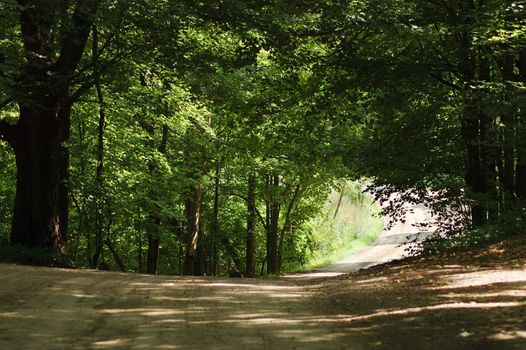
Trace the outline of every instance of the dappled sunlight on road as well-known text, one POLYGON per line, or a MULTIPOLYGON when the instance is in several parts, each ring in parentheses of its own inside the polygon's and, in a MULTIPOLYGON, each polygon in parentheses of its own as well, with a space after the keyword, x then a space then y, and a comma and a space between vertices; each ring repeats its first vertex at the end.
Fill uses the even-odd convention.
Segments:
POLYGON ((434 287, 434 289, 440 289, 463 288, 467 287, 480 286, 497 283, 526 282, 526 271, 522 270, 510 270, 488 271, 480 271, 457 274, 443 277, 450 280, 445 286, 434 287))
POLYGON ((78 349, 165 349, 175 348, 230 349, 248 348, 253 349, 277 348, 290 349, 298 346, 308 349, 359 348, 355 335, 347 331, 348 326, 345 321, 325 322, 330 316, 310 301, 314 295, 304 287, 277 279, 263 280, 221 279, 181 277, 144 276, 88 271, 53 270, 27 267, 2 266, 11 272, 30 271, 36 276, 32 283, 32 274, 17 282, 18 287, 0 289, 2 300, 14 300, 12 304, 0 303, 0 349, 54 349, 58 340, 65 348, 78 349), (27 298, 21 301, 16 299, 17 290, 26 290, 27 298))

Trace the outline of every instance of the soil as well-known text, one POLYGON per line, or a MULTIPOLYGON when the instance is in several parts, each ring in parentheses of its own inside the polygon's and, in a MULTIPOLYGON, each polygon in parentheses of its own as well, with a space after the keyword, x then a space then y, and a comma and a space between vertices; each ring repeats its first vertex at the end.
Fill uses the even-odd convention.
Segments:
POLYGON ((435 256, 406 259, 335 277, 318 277, 263 279, 228 279, 155 276, 87 270, 72 270, 0 264, 0 349, 320 349, 526 349, 526 238, 521 236, 468 252, 452 252, 435 256))

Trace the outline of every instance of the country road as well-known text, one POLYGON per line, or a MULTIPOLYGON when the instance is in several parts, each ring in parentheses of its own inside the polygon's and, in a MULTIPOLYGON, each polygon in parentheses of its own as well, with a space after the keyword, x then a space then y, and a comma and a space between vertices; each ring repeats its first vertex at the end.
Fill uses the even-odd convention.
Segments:
MULTIPOLYGON (((289 276, 289 277, 306 278, 327 277, 339 275, 357 271, 366 268, 402 258, 407 255, 408 242, 414 240, 420 241, 427 237, 435 228, 431 226, 427 232, 420 232, 415 225, 420 223, 431 222, 431 215, 429 209, 420 204, 406 204, 405 206, 408 211, 405 222, 398 221, 390 228, 383 231, 372 245, 364 248, 356 253, 352 254, 344 259, 307 273, 289 276)), ((385 224, 386 228, 389 219, 385 218, 385 224)))
POLYGON ((331 304, 320 299, 317 284, 324 280, 318 278, 352 271, 403 256, 403 248, 398 246, 410 232, 415 232, 410 223, 426 218, 424 208, 417 208, 411 220, 382 233, 374 245, 342 261, 310 274, 304 274, 298 279, 283 278, 275 279, 229 279, 156 276, 86 270, 70 270, 0 264, 0 349, 240 349, 364 349, 355 333, 349 331, 349 323, 342 320, 331 304))

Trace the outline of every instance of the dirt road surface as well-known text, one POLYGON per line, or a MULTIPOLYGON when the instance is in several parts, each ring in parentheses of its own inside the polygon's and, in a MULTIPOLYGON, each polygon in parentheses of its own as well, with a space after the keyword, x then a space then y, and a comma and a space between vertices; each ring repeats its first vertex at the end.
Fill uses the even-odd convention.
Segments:
MULTIPOLYGON (((0 264, 0 350, 25 349, 332 349, 526 349, 526 237, 475 252, 466 257, 453 253, 437 257, 415 258, 378 266, 352 274, 325 278, 321 275, 273 279, 226 279, 156 276, 86 270, 72 270, 0 264)), ((408 228, 402 228, 381 235, 376 253, 370 250, 340 265, 337 272, 349 268, 353 270, 380 262, 387 254, 384 248, 395 243, 408 228)))
MULTIPOLYGON (((421 241, 436 228, 430 226, 426 232, 420 232, 417 226, 419 224, 432 222, 429 209, 423 205, 417 204, 405 204, 406 209, 409 213, 404 222, 398 221, 388 229, 384 230, 373 244, 342 260, 329 265, 304 274, 295 275, 289 276, 293 278, 314 278, 335 276, 345 274, 388 262, 394 260, 401 259, 407 255, 408 242, 414 241, 415 237, 417 241, 421 241)), ((389 220, 387 217, 384 222, 386 227, 389 220)))
POLYGON ((316 291, 302 285, 280 280, 258 280, 168 277, 93 271, 79 271, 8 265, 0 265, 0 349, 235 349, 362 349, 345 323, 319 309, 318 304, 312 301, 316 291))

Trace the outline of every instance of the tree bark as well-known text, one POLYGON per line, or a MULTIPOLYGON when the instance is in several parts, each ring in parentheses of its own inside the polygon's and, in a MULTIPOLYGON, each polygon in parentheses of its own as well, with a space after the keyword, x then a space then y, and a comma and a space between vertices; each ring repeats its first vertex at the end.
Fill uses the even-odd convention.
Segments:
POLYGON ((104 241, 104 242, 112 254, 112 257, 113 255, 115 261, 119 267, 120 271, 122 272, 126 272, 126 268, 122 260, 118 254, 116 250, 111 243, 112 242, 108 239, 104 241))
POLYGON ((269 211, 269 226, 267 232, 267 273, 272 274, 278 273, 278 241, 279 227, 280 205, 277 196, 280 182, 278 174, 269 177, 270 196, 269 211))
POLYGON ((200 210, 202 187, 199 183, 198 185, 194 185, 185 204, 185 208, 187 219, 187 236, 185 257, 183 265, 183 275, 194 275, 195 271, 195 261, 199 236, 200 210))
MULTIPOLYGON (((159 259, 160 237, 159 235, 161 227, 161 217, 159 213, 152 213, 151 216, 152 227, 148 230, 147 235, 148 244, 146 270, 147 268, 147 273, 156 275, 158 273, 159 259)), ((163 124, 162 131, 162 136, 160 144, 158 148, 158 152, 165 155, 168 141, 168 126, 163 124)), ((153 163, 150 168, 150 172, 152 176, 155 176, 156 172, 155 166, 153 163)), ((150 127, 150 133, 153 138, 153 127, 150 127)))
POLYGON ((246 263, 245 276, 251 278, 255 277, 256 272, 255 249, 255 241, 256 207, 256 177, 254 173, 250 173, 248 176, 247 215, 247 228, 246 251, 246 263))
MULTIPOLYGON (((156 275, 158 273, 159 257, 159 252, 160 242, 159 235, 153 233, 149 231, 147 235, 148 244, 147 253, 146 271, 148 274, 152 274, 156 275)), ((154 226, 160 226, 160 220, 156 220, 154 223, 154 226)))
MULTIPOLYGON (((504 111, 501 115, 501 121, 504 126, 503 130, 501 143, 503 159, 503 167, 501 175, 504 192, 504 205, 508 206, 510 199, 515 198, 515 131, 516 127, 515 112, 512 107, 505 107, 504 111)), ((514 80, 514 58, 510 55, 506 55, 503 60, 501 68, 503 81, 505 86, 506 95, 506 99, 509 99, 513 93, 510 85, 514 80)))
POLYGON ((57 104, 39 107, 20 104, 20 118, 17 124, 11 142, 16 157, 17 173, 17 183, 11 235, 11 243, 33 247, 38 246, 52 248, 61 253, 65 253, 65 243, 67 236, 68 203, 67 184, 68 153, 63 144, 69 136, 64 125, 65 121, 58 118, 59 115, 69 117, 69 106, 61 106, 57 104), (67 108, 67 111, 61 111, 60 108, 67 108))
MULTIPOLYGON (((517 197, 520 199, 526 199, 526 127, 526 92, 522 91, 522 101, 519 107, 520 111, 519 123, 520 125, 518 139, 518 156, 516 175, 517 182, 516 185, 517 197)), ((526 87, 526 48, 522 48, 519 54, 519 78, 524 87, 526 87)))
MULTIPOLYGON (((104 166, 104 135, 106 124, 106 109, 100 79, 97 77, 95 81, 95 85, 99 107, 99 119, 97 133, 98 137, 97 142, 97 164, 95 178, 95 250, 91 262, 91 268, 97 268, 99 257, 102 252, 104 243, 103 236, 104 218, 103 214, 104 208, 103 194, 104 180, 103 176, 104 166)), ((92 64, 96 67, 98 54, 98 32, 96 27, 93 28, 92 49, 92 64)))
POLYGON ((470 33, 463 32, 457 34, 460 54, 462 75, 465 91, 465 103, 461 123, 462 135, 466 148, 465 177, 465 181, 468 187, 475 196, 471 209, 472 227, 478 227, 482 225, 486 222, 487 209, 481 199, 486 193, 486 186, 483 169, 481 162, 480 148, 481 144, 480 133, 480 115, 475 92, 472 87, 476 82, 476 69, 475 52, 472 46, 472 39, 470 33))
POLYGON ((278 257, 278 272, 282 271, 281 270, 284 249, 284 241, 285 235, 287 230, 291 229, 291 215, 296 205, 302 194, 303 188, 302 190, 301 182, 299 182, 294 191, 293 196, 290 201, 285 214, 284 223, 280 233, 279 234, 278 257))
POLYGON ((16 126, 10 127, 3 126, 5 139, 10 143, 15 153, 17 169, 17 184, 11 234, 11 243, 33 247, 37 246, 51 248, 63 254, 67 237, 69 201, 67 184, 69 163, 69 154, 65 145, 69 138, 71 102, 69 94, 73 76, 81 59, 98 6, 98 0, 89 0, 78 2, 72 12, 70 23, 62 23, 64 30, 57 45, 52 34, 57 21, 56 13, 58 2, 32 1, 20 1, 20 31, 25 53, 26 62, 18 90, 13 97, 18 102, 20 115, 16 126))
POLYGON ((214 199, 213 210, 212 227, 210 240, 212 245, 212 275, 215 276, 217 275, 218 261, 218 245, 220 232, 219 231, 219 204, 220 188, 221 166, 219 162, 216 166, 214 182, 214 199))

